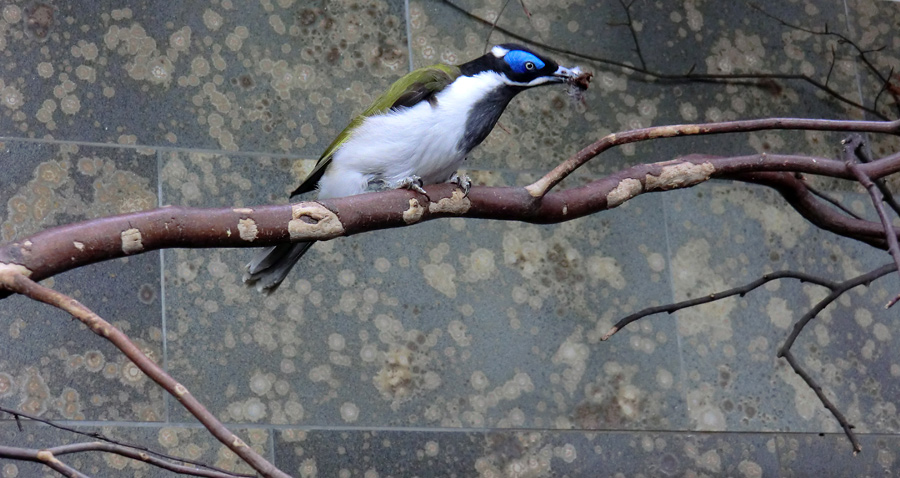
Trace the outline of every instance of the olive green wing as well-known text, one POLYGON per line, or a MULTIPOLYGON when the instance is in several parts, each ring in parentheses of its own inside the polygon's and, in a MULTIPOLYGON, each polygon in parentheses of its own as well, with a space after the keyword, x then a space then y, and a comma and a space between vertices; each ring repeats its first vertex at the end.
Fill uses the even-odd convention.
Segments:
POLYGON ((292 197, 314 190, 319 180, 322 176, 330 163, 334 152, 350 138, 352 131, 360 125, 368 117, 384 113, 388 111, 411 107, 423 101, 434 102, 435 95, 456 79, 460 74, 459 69, 454 66, 438 64, 413 71, 398 80, 384 93, 380 96, 365 110, 353 119, 349 124, 324 151, 313 170, 309 173, 301 185, 291 193, 292 197))

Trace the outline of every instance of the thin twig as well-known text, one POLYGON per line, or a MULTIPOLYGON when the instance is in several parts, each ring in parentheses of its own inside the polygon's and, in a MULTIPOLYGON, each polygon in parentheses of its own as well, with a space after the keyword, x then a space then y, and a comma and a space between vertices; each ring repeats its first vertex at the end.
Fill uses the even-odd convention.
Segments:
MULTIPOLYGON (((827 86, 829 82, 835 66, 836 62, 836 51, 833 44, 831 46, 832 60, 830 64, 829 68, 824 84, 827 86)), ((877 111, 877 102, 875 108, 877 111)))
POLYGON ((897 266, 893 264, 888 264, 875 270, 841 283, 837 283, 804 273, 789 271, 781 271, 765 275, 749 284, 699 298, 668 305, 648 308, 626 317, 617 322, 600 340, 606 340, 631 323, 649 315, 666 312, 670 314, 677 311, 737 295, 742 296, 772 280, 784 278, 794 278, 822 286, 831 290, 828 296, 821 300, 798 321, 778 352, 777 356, 785 358, 793 369, 814 391, 822 403, 832 414, 839 423, 851 442, 855 454, 861 450, 858 439, 846 418, 824 394, 820 385, 797 363, 790 349, 805 326, 826 307, 843 294, 860 285, 865 284, 896 270, 897 266))
POLYGON ((16 447, 12 447, 0 445, 0 456, 16 460, 33 462, 42 464, 52 469, 62 475, 69 478, 91 478, 61 461, 50 452, 46 450, 29 449, 16 447))
MULTIPOLYGON (((884 208, 881 195, 874 183, 859 167, 855 162, 847 160, 846 164, 848 169, 856 176, 858 180, 867 190, 872 200, 873 205, 883 225, 888 245, 888 250, 893 259, 896 266, 900 270, 900 245, 894 232, 892 223, 884 208)), ((885 308, 888 308, 895 304, 900 298, 900 292, 895 297, 886 304, 885 308)))
POLYGON ((627 20, 626 25, 630 31, 635 48, 634 50, 636 53, 640 62, 641 68, 646 69, 647 67, 645 60, 642 53, 636 30, 635 29, 630 9, 634 2, 634 0, 626 5, 625 0, 619 0, 619 2, 625 12, 627 20))
MULTIPOLYGON (((890 85, 890 79, 893 75, 894 70, 893 66, 892 66, 888 75, 888 80, 882 82, 882 85, 879 90, 873 102, 873 107, 877 110, 879 105, 880 99, 883 93, 888 90, 888 88, 890 85)), ((895 103, 897 103, 897 97, 891 91, 891 95, 895 98, 895 103)))
POLYGON ((851 443, 853 451, 853 455, 857 455, 862 449, 858 439, 853 429, 854 428, 836 406, 824 393, 822 388, 800 365, 789 350, 781 356, 785 358, 796 374, 800 376, 815 393, 822 403, 832 414, 841 426, 851 443))
POLYGON ((893 134, 900 132, 900 120, 891 122, 855 122, 814 119, 786 118, 771 118, 766 119, 684 125, 675 125, 652 127, 611 134, 604 137, 585 148, 561 163, 536 182, 525 188, 534 198, 540 198, 571 173, 597 155, 615 146, 651 139, 691 135, 708 135, 739 131, 744 132, 763 130, 807 130, 830 131, 860 131, 893 134))
POLYGON ((106 442, 117 446, 131 449, 141 455, 146 454, 153 455, 162 459, 186 463, 197 467, 204 468, 233 477, 251 478, 257 475, 234 473, 227 470, 206 464, 197 460, 170 455, 152 450, 142 446, 122 442, 110 438, 98 432, 86 432, 59 424, 53 421, 42 418, 34 415, 0 406, 0 411, 4 412, 13 416, 19 425, 19 431, 23 432, 24 430, 20 422, 20 418, 25 418, 29 420, 41 423, 60 430, 106 442))
POLYGON ((38 284, 21 273, 6 273, 0 286, 33 299, 56 307, 68 313, 86 325, 90 330, 111 342, 131 360, 140 370, 180 401, 184 407, 204 425, 211 434, 259 473, 267 477, 289 478, 289 476, 277 468, 257 453, 236 435, 232 433, 189 392, 187 388, 170 376, 140 350, 125 334, 76 300, 61 293, 38 284))
POLYGON ((98 451, 115 454, 135 460, 145 462, 156 467, 180 474, 212 478, 233 478, 246 477, 255 475, 238 474, 225 471, 217 471, 205 469, 200 469, 174 463, 137 451, 131 448, 110 443, 98 442, 89 442, 64 445, 46 449, 55 456, 92 451, 98 451))
POLYGON ((892 263, 888 263, 874 270, 842 282, 825 297, 803 315, 799 321, 794 325, 792 330, 779 350, 777 355, 780 357, 790 349, 806 325, 823 310, 835 300, 848 291, 861 285, 868 285, 873 281, 894 271, 898 270, 896 265, 892 263))
POLYGON ((483 54, 487 53, 490 46, 490 39, 503 13, 510 2, 510 0, 506 0, 500 10, 493 22, 491 22, 491 27, 486 37, 484 49, 483 54))
MULTIPOLYGON (((841 33, 828 30, 827 25, 823 31, 816 30, 795 24, 792 24, 774 15, 769 13, 755 3, 748 3, 751 8, 789 28, 815 35, 831 36, 839 39, 841 43, 848 44, 856 50, 860 59, 871 73, 879 79, 883 90, 889 81, 890 75, 887 79, 882 75, 866 55, 868 53, 878 52, 884 49, 884 46, 874 49, 864 50, 857 45, 854 41, 841 33)), ((895 96, 895 102, 898 109, 898 113, 900 113, 900 104, 895 96)), ((874 109, 877 111, 879 93, 874 104, 874 109)))
MULTIPOLYGON (((851 140, 851 145, 855 144, 853 151, 857 159, 864 163, 870 163, 873 161, 868 152, 866 143, 863 140, 862 135, 851 135, 851 140)), ((896 214, 900 215, 900 205, 895 198, 892 192, 887 186, 883 178, 872 179, 878 187, 884 198, 884 200, 892 209, 896 214)))
POLYGON ((600 341, 605 341, 628 325, 646 316, 662 313, 672 314, 677 311, 720 300, 737 295, 742 297, 747 293, 752 291, 771 281, 786 278, 791 278, 833 289, 837 287, 836 283, 805 273, 785 270, 766 274, 750 283, 727 290, 710 294, 705 296, 666 305, 646 308, 621 319, 602 337, 600 341))
POLYGON ((832 197, 823 191, 819 190, 801 178, 809 191, 813 194, 838 208, 843 212, 856 219, 863 220, 863 218, 847 207, 843 205, 840 201, 832 197))
MULTIPOLYGON (((769 89, 771 80, 803 81, 819 89, 840 102, 869 113, 883 120, 889 120, 890 118, 874 109, 845 96, 819 81, 806 75, 798 74, 761 73, 757 74, 666 74, 634 66, 624 62, 615 61, 536 41, 531 38, 497 26, 496 30, 501 32, 510 37, 528 44, 569 56, 616 67, 626 71, 640 74, 652 80, 668 82, 687 82, 725 84, 748 85, 769 89)), ((442 0, 449 7, 474 20, 489 26, 493 23, 478 16, 455 4, 449 0, 442 0)))
POLYGON ((520 0, 520 4, 522 8, 523 11, 528 18, 531 19, 532 15, 530 11, 527 7, 524 0, 520 0))

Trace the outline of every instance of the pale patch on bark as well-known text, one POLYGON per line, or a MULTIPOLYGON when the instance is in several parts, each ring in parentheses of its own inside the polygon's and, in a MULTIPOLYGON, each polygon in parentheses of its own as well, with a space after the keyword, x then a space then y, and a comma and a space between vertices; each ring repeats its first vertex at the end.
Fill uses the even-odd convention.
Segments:
POLYGON ((460 189, 455 189, 450 198, 443 198, 436 202, 429 203, 429 211, 432 213, 448 213, 457 215, 461 215, 467 212, 471 206, 471 202, 460 189))
POLYGON ((249 218, 244 219, 240 219, 237 226, 241 239, 251 242, 258 238, 258 229, 254 220, 249 218))
POLYGON ((292 215, 293 219, 288 223, 288 228, 290 236, 293 240, 325 240, 338 237, 344 234, 344 228, 336 214, 318 203, 312 202, 305 202, 292 205, 292 215), (305 222, 302 217, 308 217, 316 222, 311 223, 305 222))
POLYGON ((711 163, 706 163, 696 164, 688 162, 682 162, 669 165, 663 167, 658 176, 646 175, 645 180, 646 190, 650 191, 657 190, 667 190, 691 186, 708 180, 715 171, 715 166, 711 163))
POLYGON ((142 233, 136 228, 131 228, 120 233, 122 244, 122 251, 126 254, 132 254, 140 252, 144 250, 144 247, 142 243, 142 233))
POLYGON ((409 208, 403 212, 403 219, 406 224, 410 224, 415 223, 421 220, 425 212, 425 208, 419 203, 417 199, 411 198, 409 201, 409 208))
POLYGON ((643 188, 641 183, 639 180, 631 178, 627 178, 619 182, 619 183, 614 189, 607 194, 607 204, 608 208, 614 208, 641 193, 643 188))

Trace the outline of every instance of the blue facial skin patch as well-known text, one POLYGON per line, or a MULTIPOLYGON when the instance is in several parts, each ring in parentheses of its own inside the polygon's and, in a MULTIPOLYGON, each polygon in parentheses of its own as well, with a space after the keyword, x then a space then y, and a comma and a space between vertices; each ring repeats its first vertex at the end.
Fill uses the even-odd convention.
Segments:
POLYGON ((531 71, 542 69, 545 65, 540 59, 531 53, 519 50, 512 50, 507 53, 504 58, 514 72, 521 74, 529 72, 525 65, 529 62, 533 63, 535 68, 531 71))

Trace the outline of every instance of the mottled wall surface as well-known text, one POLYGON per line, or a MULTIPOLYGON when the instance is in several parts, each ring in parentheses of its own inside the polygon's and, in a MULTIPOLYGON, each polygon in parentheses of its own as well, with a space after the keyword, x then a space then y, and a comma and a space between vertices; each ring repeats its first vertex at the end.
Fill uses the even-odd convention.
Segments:
MULTIPOLYGON (((815 229, 768 189, 715 181, 682 191, 642 196, 608 212, 555 226, 451 219, 317 244, 276 294, 266 297, 242 286, 241 271, 253 250, 167 250, 119 259, 59 275, 45 284, 72 295, 122 329, 250 444, 298 476, 814 476, 824 470, 863 475, 896 474, 900 366, 895 312, 881 307, 898 290, 895 276, 843 296, 806 329, 795 347, 797 357, 861 433, 864 455, 854 458, 837 424, 811 391, 775 353, 795 321, 827 291, 794 281, 775 282, 743 297, 641 321, 603 343, 600 338, 616 320, 647 306, 692 298, 749 282, 768 272, 789 268, 842 281, 890 260, 886 254, 815 229)), ((9 2, 0 9, 0 243, 22 238, 51 225, 166 205, 217 206, 282 203, 349 119, 410 68, 475 58, 491 43, 518 41, 503 31, 591 57, 641 65, 622 5, 616 1, 484 0, 420 0, 123 2, 9 2), (496 30, 474 18, 494 19, 503 11, 496 30)), ((781 116, 858 119, 867 113, 802 81, 778 81, 760 87, 652 81, 582 57, 552 54, 564 64, 577 64, 596 73, 583 105, 571 102, 563 88, 548 87, 521 93, 465 167, 476 185, 526 185, 580 148, 611 132, 653 125, 781 116)), ((231 469, 236 460, 114 348, 60 313, 15 297, 0 301, 0 404, 127 440, 231 469)), ((852 101, 870 105, 881 87, 849 47, 833 37, 792 28, 740 2, 653 2, 637 0, 630 9, 645 68, 665 72, 808 74, 852 101)), ((759 7, 788 23, 841 33, 865 50, 880 73, 900 68, 900 3, 874 0, 763 2, 759 7)), ((759 151, 834 156, 842 136, 825 133, 762 132, 653 141, 608 151, 564 183, 563 188, 641 162, 663 161, 688 153, 745 154, 759 151)), ((79 438, 0 417, 0 444, 46 446, 79 438)), ((84 472, 98 476, 156 476, 148 465, 97 455, 72 459, 84 472)), ((866 196, 851 185, 820 182, 857 213, 874 218, 866 196)), ((0 477, 29 476, 40 472, 28 463, 0 462, 0 477)), ((869 142, 875 155, 896 151, 898 141, 874 136, 869 142)), ((892 100, 884 97, 879 111, 895 118, 892 100)))

